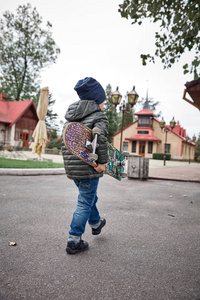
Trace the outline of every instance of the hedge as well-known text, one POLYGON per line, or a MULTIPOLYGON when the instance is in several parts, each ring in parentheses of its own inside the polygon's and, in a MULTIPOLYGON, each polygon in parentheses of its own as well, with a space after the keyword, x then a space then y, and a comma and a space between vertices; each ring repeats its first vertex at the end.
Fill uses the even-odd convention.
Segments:
MULTIPOLYGON (((162 153, 153 153, 153 159, 164 160, 164 154, 162 153)), ((171 154, 168 154, 167 152, 166 156, 166 160, 170 160, 171 158, 171 154)))

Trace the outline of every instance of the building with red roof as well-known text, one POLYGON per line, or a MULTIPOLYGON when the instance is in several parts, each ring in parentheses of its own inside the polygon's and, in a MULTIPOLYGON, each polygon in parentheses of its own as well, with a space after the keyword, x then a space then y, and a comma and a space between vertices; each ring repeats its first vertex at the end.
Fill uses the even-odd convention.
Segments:
POLYGON ((7 145, 15 147, 19 146, 27 148, 32 140, 32 134, 38 122, 38 118, 36 110, 36 106, 32 100, 20 101, 7 101, 8 98, 6 94, 0 93, 0 145, 7 145))
MULTIPOLYGON (((168 125, 169 131, 167 134, 167 142, 166 139, 166 133, 162 131, 160 127, 159 122, 156 118, 155 114, 151 111, 147 99, 144 106, 144 108, 140 111, 135 113, 138 119, 123 129, 122 136, 122 147, 123 151, 128 151, 129 153, 144 156, 142 157, 153 158, 153 153, 163 153, 165 152, 171 154, 171 159, 190 160, 194 160, 195 154, 195 143, 191 141, 186 138, 186 130, 182 128, 178 121, 173 131, 168 125)), ((112 136, 113 140, 113 145, 118 149, 120 149, 121 130, 112 136)))

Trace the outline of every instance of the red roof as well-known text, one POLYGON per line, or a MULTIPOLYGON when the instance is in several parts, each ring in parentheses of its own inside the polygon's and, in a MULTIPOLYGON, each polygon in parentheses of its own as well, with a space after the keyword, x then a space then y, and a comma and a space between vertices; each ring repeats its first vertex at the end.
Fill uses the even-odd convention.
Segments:
POLYGON ((7 123, 11 126, 23 115, 28 108, 32 105, 35 107, 34 102, 31 100, 27 100, 25 101, 0 101, 0 122, 7 123))
POLYGON ((151 110, 147 109, 144 109, 136 113, 133 114, 137 115, 151 115, 155 117, 156 116, 151 110))
POLYGON ((125 140, 141 141, 153 141, 160 142, 161 140, 151 135, 145 134, 141 134, 137 135, 137 134, 128 138, 125 138, 125 140))

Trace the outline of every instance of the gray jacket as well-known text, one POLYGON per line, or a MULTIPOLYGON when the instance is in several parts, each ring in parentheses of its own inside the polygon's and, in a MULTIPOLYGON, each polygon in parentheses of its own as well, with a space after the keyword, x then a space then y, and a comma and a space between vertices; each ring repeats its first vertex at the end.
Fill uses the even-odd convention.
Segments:
MULTIPOLYGON (((99 106, 95 101, 87 100, 80 100, 70 105, 65 115, 66 122, 63 129, 64 129, 67 124, 71 122, 79 122, 87 126, 92 129, 92 128, 97 127, 101 129, 101 133, 98 137, 98 142, 99 146, 96 150, 98 157, 98 163, 103 164, 107 162, 107 142, 108 124, 108 120, 105 114, 101 110, 99 106)), ((95 171, 93 167, 89 165, 73 155, 68 151, 62 142, 62 152, 64 163, 65 170, 68 177, 72 179, 89 179, 101 177, 103 176, 103 173, 99 173, 95 171)))

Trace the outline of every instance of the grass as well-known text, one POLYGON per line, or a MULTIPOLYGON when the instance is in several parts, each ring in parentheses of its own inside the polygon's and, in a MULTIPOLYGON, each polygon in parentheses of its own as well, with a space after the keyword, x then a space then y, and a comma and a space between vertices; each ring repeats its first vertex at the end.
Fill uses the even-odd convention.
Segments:
POLYGON ((43 168, 64 168, 64 164, 62 163, 55 163, 47 161, 41 161, 17 160, 13 159, 3 158, 0 157, 0 168, 7 168, 26 169, 31 169, 38 168, 36 169, 43 168))

